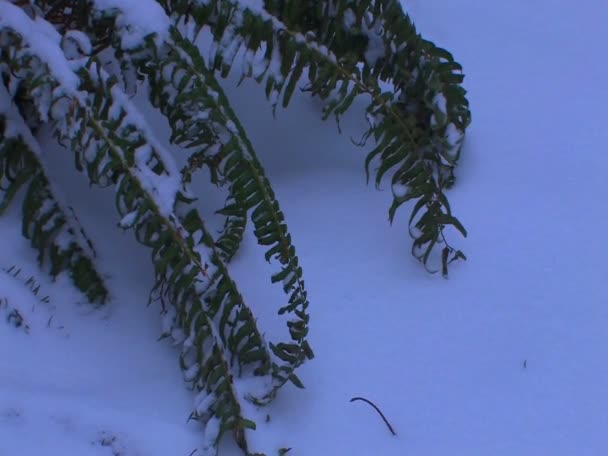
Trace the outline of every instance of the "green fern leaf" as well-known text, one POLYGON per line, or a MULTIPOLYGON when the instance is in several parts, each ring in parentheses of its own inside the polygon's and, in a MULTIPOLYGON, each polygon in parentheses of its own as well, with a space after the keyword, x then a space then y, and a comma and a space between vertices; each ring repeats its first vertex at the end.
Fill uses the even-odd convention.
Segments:
POLYGON ((6 209, 17 192, 24 184, 29 184, 23 201, 23 225, 22 230, 26 238, 30 239, 33 247, 38 250, 38 260, 41 266, 48 260, 50 273, 54 277, 64 271, 68 272, 77 288, 86 295, 89 302, 103 304, 108 300, 109 293, 103 279, 95 268, 93 260, 96 254, 92 244, 75 218, 64 205, 59 203, 41 167, 39 147, 15 106, 10 106, 10 96, 3 86, 0 86, 0 123, 3 127, 1 133, 4 139, 0 143, 0 183, 5 182, 5 185, 0 185, 0 215, 6 209))
MULTIPOLYGON (((109 77, 95 59, 90 59, 73 74, 73 67, 58 60, 49 65, 45 60, 49 51, 42 52, 26 39, 25 28, 36 30, 35 24, 22 15, 17 25, 2 28, 2 44, 15 52, 1 54, 10 56, 10 64, 15 70, 9 77, 28 82, 39 74, 45 75, 45 84, 39 86, 54 107, 50 113, 54 133, 63 144, 68 144, 79 156, 78 161, 86 168, 93 183, 115 183, 117 187, 117 208, 124 221, 136 215, 137 224, 134 228, 137 235, 147 245, 153 246, 157 271, 155 288, 162 299, 167 296, 172 297, 176 324, 174 331, 182 346, 182 361, 187 379, 194 382, 196 388, 214 398, 207 410, 195 415, 207 423, 212 418, 219 421, 219 432, 212 432, 214 426, 208 426, 212 446, 216 446, 223 433, 230 429, 241 436, 238 443, 246 446, 242 423, 248 423, 241 416, 239 400, 231 384, 238 376, 232 373, 229 350, 225 346, 239 347, 247 344, 257 346, 257 355, 247 362, 239 359, 239 369, 254 369, 255 375, 266 375, 270 369, 269 354, 258 356, 266 347, 254 323, 247 332, 233 332, 234 327, 254 322, 251 312, 247 309, 230 278, 212 239, 195 210, 176 209, 174 205, 189 206, 188 198, 180 196, 180 175, 169 156, 157 145, 124 94, 118 88, 116 78, 109 77), (218 286, 201 295, 198 291, 198 281, 217 281, 218 286), (214 317, 223 314, 230 315, 223 327, 218 327, 214 317), (63 92, 53 91, 61 83, 63 92), (173 254, 175 246, 179 249, 180 255, 173 254), (76 88, 69 80, 78 81, 76 88), (186 283, 187 289, 177 288, 186 283), (177 216, 174 210, 186 216, 177 216)), ((19 10, 11 5, 0 4, 0 8, 13 8, 11 15, 18 15, 19 10)), ((44 112, 45 106, 39 103, 38 109, 44 112)))
MULTIPOLYGON (((214 68, 221 68, 223 75, 232 64, 237 46, 247 47, 246 56, 255 56, 264 46, 265 63, 255 78, 260 83, 266 82, 266 94, 274 105, 283 93, 284 105, 288 103, 294 81, 303 66, 308 66, 309 90, 328 102, 323 112, 324 119, 333 113, 338 121, 359 94, 369 95, 371 101, 367 109, 370 128, 363 136, 367 138, 373 135, 381 140, 365 161, 367 169, 376 156, 381 161, 375 178, 379 185, 383 175, 413 157, 430 172, 426 179, 401 173, 399 184, 410 188, 412 193, 438 202, 444 190, 453 184, 453 172, 462 148, 464 131, 471 121, 462 81, 461 68, 448 52, 421 38, 397 0, 364 1, 340 0, 314 2, 267 0, 263 8, 228 0, 212 0, 194 5, 184 0, 159 1, 169 11, 191 20, 190 13, 199 27, 209 25, 214 35, 214 68), (254 28, 257 38, 250 42, 229 39, 233 36, 246 36, 254 28), (381 88, 381 82, 393 87, 387 92, 381 88)), ((418 246, 423 238, 430 242, 433 232, 442 227, 429 223, 422 227, 429 232, 414 236, 414 243, 418 246)), ((241 77, 251 77, 253 72, 250 65, 245 64, 241 77)), ((394 195, 391 219, 400 203, 400 195, 394 195)), ((425 267, 430 256, 420 256, 425 267)), ((454 260, 456 250, 449 246, 454 260)))
MULTIPOLYGON (((284 283, 284 290, 290 297, 288 302, 289 312, 298 311, 305 316, 308 302, 296 256, 280 210, 271 187, 247 137, 214 75, 206 66, 196 46, 182 36, 176 28, 171 28, 171 41, 166 41, 166 48, 159 48, 152 39, 147 40, 145 48, 133 50, 130 58, 147 77, 151 88, 150 95, 152 103, 169 119, 172 130, 172 141, 189 148, 183 141, 190 141, 201 133, 195 152, 197 160, 202 161, 218 157, 217 165, 218 175, 228 183, 232 202, 219 213, 232 214, 224 234, 216 243, 224 252, 224 257, 229 260, 240 243, 244 229, 243 215, 250 211, 255 233, 260 244, 269 246, 266 259, 277 258, 281 266, 280 274, 291 279, 284 283), (188 131, 186 136, 179 133, 184 130, 188 131)), ((312 357, 312 351, 304 337, 293 341, 290 346, 299 351, 299 355, 291 360, 288 366, 283 365, 285 360, 279 357, 272 364, 272 370, 275 381, 271 389, 259 397, 251 398, 257 403, 266 403, 274 397, 279 388, 289 380, 289 375, 306 359, 312 357)))

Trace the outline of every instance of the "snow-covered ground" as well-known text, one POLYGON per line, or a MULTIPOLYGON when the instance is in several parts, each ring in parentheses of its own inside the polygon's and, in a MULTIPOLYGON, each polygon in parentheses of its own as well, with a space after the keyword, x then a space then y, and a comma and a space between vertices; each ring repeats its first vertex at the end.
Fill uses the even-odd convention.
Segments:
MULTIPOLYGON (((608 39, 608 2, 585 0, 569 5, 547 1, 410 0, 405 2, 423 36, 452 51, 465 70, 473 117, 455 187, 449 195, 455 213, 469 230, 469 239, 456 241, 470 260, 454 264, 448 280, 427 274, 410 255, 404 208, 391 228, 386 220, 391 190, 366 186, 363 168, 364 150, 353 147, 348 138, 359 136, 365 124, 356 109, 344 119, 342 137, 332 121, 319 121, 318 104, 301 94, 274 121, 261 87, 246 83, 229 91, 276 190, 300 256, 311 301, 311 341, 317 357, 300 370, 306 390, 287 387, 266 411, 271 418, 251 434, 252 449, 275 456, 280 448, 292 447, 292 456, 341 455, 604 455, 608 450, 608 368, 608 289, 605 285, 608 223, 604 195, 608 195, 606 107, 608 103, 608 66, 603 51, 608 39), (365 396, 380 407, 398 435, 392 436, 376 412, 364 402, 349 402, 353 396, 365 396)), ((153 278, 148 251, 116 227, 112 191, 89 190, 86 181, 62 164, 53 171, 101 254, 100 269, 107 275, 114 299, 105 309, 91 309, 63 276, 55 283, 37 271, 34 252, 20 234, 20 205, 14 204, 0 223, 0 317, 0 455, 188 455, 201 442, 199 425, 188 421, 194 395, 182 386, 176 351, 166 342, 155 342, 160 333, 159 308, 145 306, 153 278), (25 320, 16 328, 16 310, 25 320)), ((283 333, 275 314, 282 300, 280 287, 271 286, 262 252, 250 233, 231 269, 267 334, 283 333)), ((221 207, 222 197, 205 185, 202 176, 198 184, 203 214, 221 207)), ((221 455, 240 454, 230 443, 221 449, 221 455)))

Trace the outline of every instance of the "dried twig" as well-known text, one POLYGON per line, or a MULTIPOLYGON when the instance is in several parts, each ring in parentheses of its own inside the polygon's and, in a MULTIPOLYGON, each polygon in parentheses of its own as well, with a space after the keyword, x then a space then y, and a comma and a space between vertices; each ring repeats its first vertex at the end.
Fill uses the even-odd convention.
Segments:
POLYGON ((396 436, 397 435, 393 428, 385 416, 382 412, 374 403, 367 399, 362 397, 354 397, 349 401, 352 402, 359 400, 367 403, 373 407, 381 417, 385 423, 391 433, 396 436))

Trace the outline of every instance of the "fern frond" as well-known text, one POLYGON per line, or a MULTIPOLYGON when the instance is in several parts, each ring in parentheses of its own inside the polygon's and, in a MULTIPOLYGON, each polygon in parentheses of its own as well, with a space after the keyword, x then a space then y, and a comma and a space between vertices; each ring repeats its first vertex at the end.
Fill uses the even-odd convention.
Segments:
MULTIPOLYGON (((443 190, 450 188, 454 181, 453 171, 459 158, 464 138, 464 132, 470 122, 470 114, 462 83, 461 67, 448 52, 421 38, 410 19, 403 11, 399 2, 393 0, 369 1, 331 0, 322 7, 311 2, 271 1, 265 2, 290 28, 315 34, 329 49, 344 68, 348 68, 358 78, 351 81, 358 90, 348 91, 343 78, 328 82, 311 79, 310 90, 324 98, 332 98, 326 108, 326 116, 333 112, 338 119, 357 92, 368 94, 372 100, 367 109, 371 125, 364 138, 374 136, 377 145, 366 158, 366 170, 368 177, 371 161, 379 157, 380 163, 376 171, 376 186, 388 171, 395 170, 392 177, 393 202, 389 210, 389 220, 392 222, 397 209, 408 200, 416 200, 410 219, 410 232, 414 240, 412 252, 426 267, 431 252, 436 244, 445 243, 442 255, 442 271, 446 276, 448 263, 465 255, 448 245, 443 232, 445 225, 452 225, 466 237, 466 231, 452 212, 443 190), (379 82, 391 87, 390 91, 383 90, 379 82), (334 89, 339 81, 343 81, 337 94, 334 89)), ((318 68, 311 66, 313 75, 318 68)))
MULTIPOLYGON (((217 139, 220 145, 223 159, 220 163, 220 175, 227 180, 234 203, 233 207, 228 206, 223 210, 236 209, 251 211, 251 219, 254 225, 254 233, 261 245, 268 246, 265 255, 267 262, 277 258, 281 269, 271 277, 272 282, 282 282, 284 291, 289 297, 288 303, 279 310, 281 314, 287 312, 294 315, 293 320, 289 322, 289 329, 293 343, 281 343, 271 346, 275 355, 274 374, 277 383, 264 401, 272 398, 276 392, 285 382, 292 380, 297 385, 302 385, 293 372, 306 359, 311 359, 313 355, 306 339, 309 319, 307 309, 309 304, 297 257, 284 221, 284 217, 270 184, 257 158, 253 147, 214 74, 207 68, 197 47, 180 35, 174 27, 172 34, 174 45, 181 58, 175 65, 185 72, 184 79, 191 77, 194 86, 205 83, 208 95, 206 108, 218 134, 217 139)), ((179 94, 188 96, 187 84, 179 94)), ((171 107, 173 103, 168 103, 163 106, 171 107)), ((157 71, 153 74, 163 74, 157 71)))
POLYGON ((244 230, 244 214, 250 211, 256 237, 259 243, 267 247, 266 260, 278 259, 280 270, 271 277, 272 282, 282 282, 284 292, 288 295, 288 302, 278 312, 294 314, 287 326, 293 342, 270 344, 273 354, 272 372, 275 381, 271 390, 254 400, 258 403, 266 403, 274 397, 279 389, 289 380, 301 388, 301 383, 294 372, 305 360, 314 357, 306 338, 309 318, 307 311, 309 305, 299 262, 275 195, 256 156, 252 145, 212 71, 208 69, 197 48, 191 41, 183 37, 175 26, 170 31, 171 39, 166 40, 162 48, 154 40, 148 39, 144 47, 122 51, 130 53, 130 59, 149 81, 151 101, 167 118, 172 129, 171 141, 193 151, 193 156, 200 160, 215 159, 218 176, 228 183, 231 196, 226 207, 219 212, 230 217, 228 227, 217 245, 230 257, 238 246, 244 230))
POLYGON ((182 347, 181 361, 188 381, 206 395, 205 406, 195 411, 193 416, 207 424, 207 443, 214 449, 225 431, 233 431, 240 446, 246 448, 245 430, 256 426, 243 416, 234 383, 240 375, 251 372, 263 379, 270 369, 269 353, 250 310, 246 306, 231 279, 217 249, 181 183, 180 174, 170 156, 157 144, 144 121, 118 86, 116 78, 109 77, 95 58, 78 58, 67 61, 56 43, 39 41, 37 25, 17 8, 0 2, 0 54, 12 71, 4 74, 10 81, 26 81, 29 87, 35 87, 34 101, 42 116, 49 119, 56 137, 76 153, 78 162, 87 172, 92 183, 113 184, 117 187, 116 205, 124 228, 134 228, 137 239, 152 248, 156 277, 155 296, 171 299, 172 307, 168 310, 169 332, 182 347), (218 283, 212 288, 206 286, 208 282, 218 283))
POLYGON ((223 229, 216 242, 217 247, 222 253, 224 259, 227 263, 234 257, 243 239, 247 221, 247 210, 239 205, 234 195, 230 195, 227 199, 224 207, 216 213, 226 216, 226 218, 223 229))
POLYGON ((381 159, 375 175, 377 186, 388 171, 395 170, 392 177, 393 203, 388 211, 391 223, 399 206, 410 200, 416 200, 410 221, 410 233, 414 240, 411 252, 427 267, 430 254, 436 244, 445 243, 442 255, 442 271, 447 275, 447 263, 465 256, 447 244, 443 230, 449 224, 466 236, 464 228, 452 213, 444 193, 454 182, 453 169, 459 157, 470 115, 460 72, 461 68, 448 52, 421 38, 396 0, 338 0, 311 2, 290 0, 265 2, 265 8, 232 0, 214 0, 193 3, 182 0, 159 0, 167 10, 196 23, 199 29, 209 26, 214 38, 212 62, 225 76, 230 71, 239 52, 243 55, 241 77, 252 77, 265 84, 267 95, 275 105, 281 99, 286 107, 298 82, 308 68, 309 90, 326 101, 324 119, 333 114, 338 121, 358 96, 365 95, 370 100, 366 110, 370 126, 362 139, 374 138, 376 145, 366 159, 367 174, 373 159, 381 159))
POLYGON ((28 185, 23 202, 23 234, 38 251, 38 261, 41 266, 48 260, 51 275, 55 277, 64 271, 68 272, 76 287, 84 294, 91 303, 105 303, 109 295, 103 279, 96 269, 93 260, 96 255, 92 244, 75 218, 63 204, 59 202, 40 164, 40 150, 37 142, 14 105, 11 105, 11 98, 4 86, 0 84, 0 134, 4 138, 0 143, 0 214, 4 211, 20 188, 24 185, 28 185))
MULTIPOLYGON (((292 10, 281 16, 290 26, 299 29, 305 26, 322 40, 343 64, 356 65, 366 85, 370 81, 380 81, 392 87, 393 96, 376 85, 373 92, 367 91, 374 100, 374 92, 385 98, 376 103, 380 110, 372 103, 366 109, 373 122, 365 136, 374 135, 377 146, 368 156, 366 163, 367 173, 372 159, 380 157, 380 164, 376 171, 376 182, 378 186, 386 172, 395 170, 392 178, 393 202, 389 210, 389 219, 391 223, 398 207, 410 200, 417 199, 410 218, 410 231, 414 237, 413 252, 426 266, 433 247, 440 242, 445 244, 442 254, 442 271, 446 276, 448 263, 465 255, 448 245, 443 232, 445 225, 452 225, 466 237, 466 231, 452 212, 443 190, 450 188, 455 180, 453 172, 461 152, 465 130, 470 122, 470 114, 462 83, 461 67, 450 53, 421 38, 410 19, 403 11, 399 1, 385 0, 374 2, 333 0, 327 3, 324 10, 305 2, 286 2, 303 8, 294 15, 292 10), (348 45, 354 42, 360 43, 359 47, 348 45), (401 138, 396 144, 392 138, 401 138)), ((311 90, 320 92, 323 97, 331 96, 322 85, 311 84, 311 90)), ((347 98, 341 92, 337 102, 328 104, 329 110, 347 98)))

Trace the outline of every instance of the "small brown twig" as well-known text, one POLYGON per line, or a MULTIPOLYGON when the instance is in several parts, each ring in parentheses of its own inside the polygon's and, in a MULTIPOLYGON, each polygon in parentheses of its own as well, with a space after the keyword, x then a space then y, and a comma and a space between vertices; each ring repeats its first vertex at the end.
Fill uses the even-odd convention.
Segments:
POLYGON ((393 428, 385 416, 382 412, 374 403, 367 399, 362 397, 354 397, 349 401, 352 402, 359 400, 367 403, 373 407, 381 417, 385 423, 391 433, 396 436, 397 435, 393 428))

